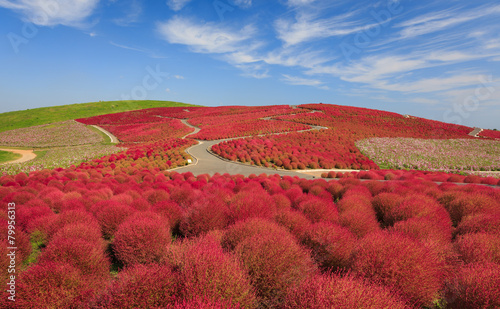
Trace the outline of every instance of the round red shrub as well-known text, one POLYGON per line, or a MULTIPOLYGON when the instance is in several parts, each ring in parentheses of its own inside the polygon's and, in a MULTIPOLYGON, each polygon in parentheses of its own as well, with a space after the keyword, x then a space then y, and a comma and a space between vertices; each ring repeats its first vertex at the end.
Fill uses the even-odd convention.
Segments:
POLYGON ((461 268, 456 273, 453 279, 449 281, 446 287, 446 307, 454 309, 483 308, 500 308, 500 265, 495 263, 474 263, 461 268))
POLYGON ((289 232, 296 237, 297 240, 301 240, 306 230, 310 228, 311 222, 304 214, 298 211, 292 210, 286 211, 281 211, 277 213, 274 217, 274 221, 280 225, 288 229, 289 232))
POLYGON ((298 207, 306 216, 310 221, 314 223, 323 221, 335 223, 338 222, 339 218, 338 211, 336 205, 331 201, 327 200, 314 196, 310 196, 310 197, 301 202, 298 207))
POLYGON ((20 308, 40 308, 41 305, 47 308, 72 308, 85 307, 88 301, 99 287, 98 285, 93 285, 83 276, 79 270, 68 263, 61 263, 50 262, 46 263, 38 263, 30 267, 20 275, 16 291, 16 305, 20 308))
POLYGON ((104 251, 104 246, 78 238, 58 238, 51 241, 48 245, 42 252, 39 259, 39 263, 49 262, 66 263, 75 267, 84 275, 95 278, 106 278, 109 274, 110 262, 104 251))
POLYGON ((380 230, 380 226, 375 215, 375 212, 371 208, 364 210, 349 210, 344 212, 340 214, 339 220, 339 224, 349 229, 352 233, 358 237, 363 237, 368 234, 376 232, 380 230))
POLYGON ((224 248, 229 250, 233 250, 239 243, 248 238, 251 238, 259 234, 269 234, 267 233, 282 235, 290 235, 286 228, 281 226, 274 222, 261 218, 251 218, 246 220, 237 222, 237 223, 227 228, 224 233, 221 243, 224 248))
POLYGON ((241 191, 232 197, 229 207, 229 216, 230 222, 235 222, 255 217, 264 218, 272 218, 276 211, 276 206, 274 201, 268 193, 263 190, 250 190, 248 191, 241 191))
POLYGON ((483 232, 490 233, 500 235, 500 214, 479 213, 479 214, 470 215, 463 218, 460 223, 455 230, 456 234, 461 234, 483 232))
POLYGON ((262 307, 272 307, 281 303, 288 289, 298 284, 305 279, 315 273, 316 269, 312 260, 308 252, 298 245, 291 234, 276 234, 277 233, 260 233, 242 240, 236 247, 234 251, 236 255, 243 264, 251 278, 252 284, 256 289, 257 296, 261 299, 262 307))
POLYGON ((426 217, 414 217, 407 220, 397 222, 390 229, 401 233, 418 240, 425 242, 430 241, 428 242, 434 241, 438 242, 442 244, 447 244, 451 243, 452 235, 452 228, 450 220, 443 222, 437 222, 426 217))
POLYGON ((410 308, 398 295, 386 288, 373 283, 367 282, 350 274, 342 276, 338 274, 332 274, 330 275, 316 275, 289 290, 288 294, 284 303, 283 308, 290 308, 288 309, 301 308, 319 309, 328 308, 344 309, 361 308, 370 308, 375 309, 396 308, 405 309, 410 308))
POLYGON ((458 253, 460 258, 466 263, 480 263, 489 262, 500 263, 500 234, 478 233, 459 235, 453 245, 454 249, 458 253))
POLYGON ((442 263, 434 253, 420 242, 398 233, 379 232, 371 234, 364 238, 354 251, 352 256, 351 267, 356 273, 372 281, 379 282, 394 289, 405 297, 419 305, 429 305, 438 298, 438 294, 442 287, 445 274, 442 263))
POLYGON ((113 237, 121 223, 123 222, 136 211, 132 207, 117 202, 113 202, 109 201, 111 202, 102 203, 96 211, 96 218, 99 223, 103 237, 107 239, 111 239, 113 237))
POLYGON ((256 296, 253 288, 250 283, 250 279, 246 272, 232 255, 225 253, 217 240, 209 235, 184 243, 179 267, 180 293, 184 299, 191 300, 196 298, 202 296, 211 301, 228 301, 235 305, 239 305, 243 308, 257 308, 257 303, 256 296))
POLYGON ((125 308, 171 308, 176 298, 178 280, 176 275, 172 270, 170 266, 154 264, 145 265, 137 264, 133 266, 125 269, 118 274, 117 278, 102 297, 97 302, 97 308, 114 308, 118 309, 125 308))
POLYGON ((374 197, 372 201, 372 206, 376 213, 378 219, 383 224, 381 225, 386 226, 390 225, 390 215, 397 206, 402 202, 403 198, 401 195, 394 193, 381 193, 374 197))
POLYGON ((140 214, 129 218, 120 225, 115 235, 113 243, 113 249, 116 256, 121 262, 127 266, 140 263, 145 264, 157 262, 161 262, 165 259, 168 252, 168 247, 171 241, 171 237, 168 222, 164 222, 159 218, 140 214))
POLYGON ((358 239, 347 229, 339 225, 326 222, 321 222, 310 226, 310 227, 304 234, 302 242, 305 246, 312 250, 312 255, 315 261, 322 267, 326 269, 344 268, 344 267, 348 266, 349 259, 353 249, 358 239))
POLYGON ((207 196, 206 198, 202 198, 192 203, 191 207, 188 208, 181 219, 179 228, 182 234, 188 237, 197 235, 208 232, 208 231, 218 229, 224 229, 229 223, 230 218, 229 217, 230 210, 228 204, 219 198, 207 196))
POLYGON ((457 194, 456 198, 450 201, 445 206, 450 214, 452 221, 457 225, 459 224, 463 217, 475 214, 482 213, 500 213, 500 202, 486 195, 478 193, 473 193, 469 194, 457 194))

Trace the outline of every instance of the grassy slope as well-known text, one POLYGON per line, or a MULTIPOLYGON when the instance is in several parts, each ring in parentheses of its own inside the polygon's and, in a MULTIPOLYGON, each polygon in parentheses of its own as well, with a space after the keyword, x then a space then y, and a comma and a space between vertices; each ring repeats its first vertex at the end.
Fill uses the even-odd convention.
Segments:
POLYGON ((28 110, 9 112, 0 114, 0 132, 15 129, 50 123, 74 119, 90 117, 94 116, 121 112, 135 110, 158 107, 187 106, 197 106, 195 105, 169 101, 108 101, 106 102, 98 102, 46 107, 28 110))
POLYGON ((14 153, 0 150, 0 163, 6 162, 8 161, 15 160, 21 157, 21 155, 19 154, 14 153))

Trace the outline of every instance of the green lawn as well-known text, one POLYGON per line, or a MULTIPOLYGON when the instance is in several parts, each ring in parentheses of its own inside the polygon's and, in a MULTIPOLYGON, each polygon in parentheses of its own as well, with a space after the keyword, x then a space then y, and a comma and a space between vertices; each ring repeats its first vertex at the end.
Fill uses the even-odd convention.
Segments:
POLYGON ((10 112, 0 114, 0 132, 15 129, 75 119, 134 110, 159 107, 188 106, 197 106, 195 105, 169 101, 147 101, 117 101, 97 102, 77 104, 48 107, 10 112))
POLYGON ((14 153, 0 150, 0 163, 3 163, 9 161, 15 160, 21 157, 21 155, 19 154, 14 153))

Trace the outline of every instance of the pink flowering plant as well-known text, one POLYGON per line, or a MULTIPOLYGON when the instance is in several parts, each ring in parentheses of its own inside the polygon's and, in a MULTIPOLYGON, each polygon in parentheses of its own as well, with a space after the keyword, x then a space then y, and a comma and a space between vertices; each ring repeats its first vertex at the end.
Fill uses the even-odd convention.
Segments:
POLYGON ((11 130, 0 133, 0 145, 5 146, 40 147, 51 147, 72 146, 102 143, 104 140, 101 134, 83 124, 72 120, 67 121, 11 130))
POLYGON ((445 140, 441 139, 392 138, 369 138, 357 142, 356 145, 363 153, 380 166, 384 168, 399 169, 414 169, 432 171, 455 172, 492 171, 500 171, 500 142, 492 140, 454 139, 445 140))

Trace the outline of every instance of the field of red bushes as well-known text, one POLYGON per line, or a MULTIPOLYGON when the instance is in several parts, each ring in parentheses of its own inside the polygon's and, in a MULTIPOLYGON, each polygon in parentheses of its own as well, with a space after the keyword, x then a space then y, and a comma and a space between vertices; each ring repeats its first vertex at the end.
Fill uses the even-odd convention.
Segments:
MULTIPOLYGON (((100 169, 54 170, 0 177, 0 197, 2 203, 16 203, 17 278, 15 306, 8 302, 5 289, 2 296, 3 305, 17 308, 82 308, 388 308, 430 308, 494 308, 500 305, 500 189, 476 185, 440 184, 420 179, 381 182, 347 178, 327 181, 275 176, 207 175, 136 169, 134 173, 107 173, 104 166, 100 169)), ((9 259, 5 251, 1 260, 4 279, 9 259)), ((7 212, 2 210, 2 219, 7 221, 7 212)))
POLYGON ((252 137, 241 140, 224 141, 211 149, 220 156, 230 160, 253 164, 289 169, 321 168, 328 169, 336 168, 345 169, 378 169, 377 165, 359 151, 355 144, 356 141, 372 137, 403 137, 440 139, 465 138, 472 138, 468 135, 472 128, 414 117, 407 118, 399 114, 362 108, 335 105, 317 104, 309 104, 299 106, 303 109, 319 112, 280 116, 275 118, 283 121, 327 127, 327 130, 314 131, 262 137, 252 137))
POLYGON ((499 180, 492 177, 464 176, 437 172, 380 170, 354 147, 355 139, 376 136, 413 136, 421 138, 465 138, 469 128, 377 111, 317 104, 299 110, 285 107, 160 108, 80 119, 82 123, 99 125, 113 132, 129 149, 71 167, 0 176, 0 200, 4 205, 15 204, 15 214, 3 207, 0 212, 2 235, 0 266, 3 282, 11 281, 8 233, 15 236, 15 303, 8 299, 11 294, 3 288, 0 308, 402 308, 500 308, 500 195, 499 180), (268 133, 299 130, 306 124, 329 127, 323 130, 236 140, 214 146, 212 150, 233 160, 287 168, 348 167, 368 167, 370 171, 325 173, 322 179, 308 180, 297 177, 270 175, 196 175, 168 170, 187 164, 186 148, 197 142, 191 138, 179 138, 192 131, 180 123, 180 118, 202 128, 198 135, 210 139, 225 135, 242 136, 260 129, 268 133), (281 127, 253 127, 258 122, 279 123, 281 127), (8 231, 8 222, 15 221, 14 233, 8 231), (261 119, 273 116, 281 120, 261 119))

